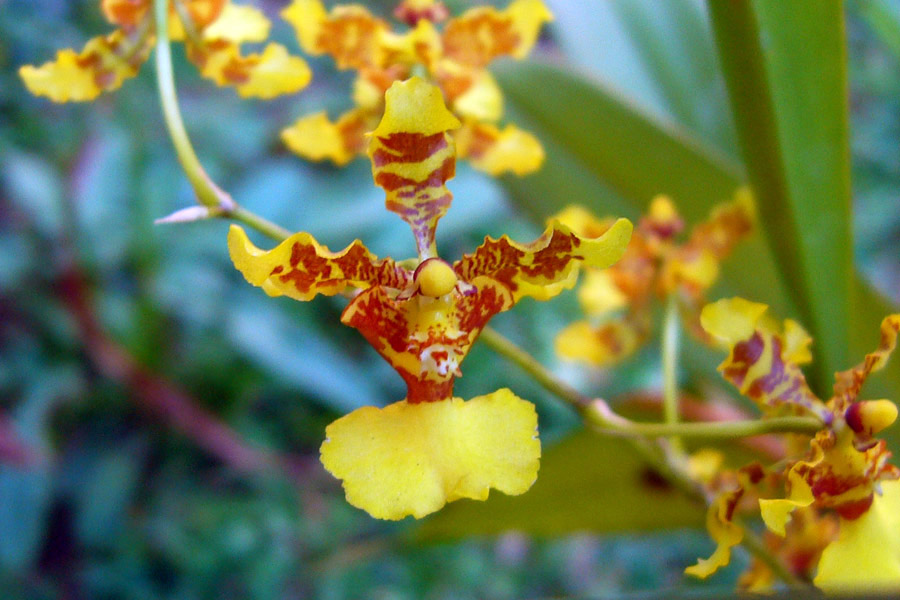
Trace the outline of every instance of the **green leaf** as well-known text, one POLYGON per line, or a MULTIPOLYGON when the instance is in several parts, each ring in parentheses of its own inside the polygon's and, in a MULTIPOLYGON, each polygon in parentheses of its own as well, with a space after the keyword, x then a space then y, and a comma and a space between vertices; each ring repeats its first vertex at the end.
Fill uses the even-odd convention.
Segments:
POLYGON ((688 526, 702 526, 705 512, 703 507, 689 500, 680 492, 663 484, 651 474, 637 455, 629 450, 623 440, 599 436, 589 431, 581 431, 546 451, 541 461, 540 474, 532 489, 522 496, 511 497, 494 491, 486 502, 458 501, 425 520, 414 535, 421 540, 447 539, 470 535, 493 535, 508 530, 516 530, 537 535, 548 536, 583 531, 606 532, 629 532, 688 526))
POLYGON ((833 372, 849 365, 851 288, 853 283, 850 170, 846 54, 842 3, 817 0, 797 0, 793 2, 753 2, 742 0, 727 3, 708 2, 710 13, 749 179, 756 195, 769 242, 788 281, 790 294, 800 310, 798 316, 810 330, 817 344, 817 359, 812 372, 814 386, 822 392, 830 390, 833 372))

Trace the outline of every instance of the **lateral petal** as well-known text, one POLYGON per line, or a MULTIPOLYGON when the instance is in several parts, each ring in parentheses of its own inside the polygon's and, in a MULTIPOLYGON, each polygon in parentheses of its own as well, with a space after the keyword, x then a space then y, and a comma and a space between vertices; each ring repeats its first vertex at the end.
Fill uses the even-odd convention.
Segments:
POLYGON ((527 295, 538 300, 547 300, 574 286, 579 265, 604 268, 613 264, 623 255, 632 231, 632 224, 627 219, 619 219, 599 238, 591 239, 579 237, 567 227, 557 222, 550 225, 541 237, 529 244, 521 244, 511 240, 505 235, 499 239, 488 238, 473 254, 468 254, 454 264, 454 269, 463 281, 472 281, 478 277, 491 278, 507 288, 512 296, 513 304, 527 295))
POLYGON ((331 122, 324 111, 302 117, 289 127, 282 130, 281 138, 291 151, 307 159, 316 161, 329 160, 339 166, 345 165, 365 150, 365 133, 374 128, 376 118, 371 112, 355 109, 344 114, 335 122, 331 122))
POLYGON ((348 287, 364 288, 375 285, 404 289, 412 280, 411 274, 389 258, 377 259, 358 239, 342 250, 334 253, 318 243, 310 234, 303 232, 295 234, 271 250, 265 252, 252 244, 240 226, 231 225, 228 236, 229 253, 235 266, 251 284, 261 287, 270 296, 285 295, 298 300, 310 300, 318 294, 333 295, 341 292, 348 287))
POLYGON ((203 76, 212 80, 219 86, 233 86, 242 97, 254 97, 267 99, 286 94, 297 92, 308 84, 311 78, 311 71, 303 59, 289 55, 285 47, 275 43, 269 43, 261 54, 241 55, 238 45, 223 38, 204 43, 202 47, 189 46, 189 58, 198 65, 203 76))
POLYGON ((55 102, 84 101, 94 100, 101 92, 118 89, 125 79, 135 76, 148 55, 153 42, 149 37, 132 49, 124 31, 118 30, 108 35, 90 39, 81 52, 76 54, 72 49, 62 49, 57 52, 56 60, 37 67, 27 65, 20 67, 19 74, 29 91, 33 94, 47 97, 55 102))

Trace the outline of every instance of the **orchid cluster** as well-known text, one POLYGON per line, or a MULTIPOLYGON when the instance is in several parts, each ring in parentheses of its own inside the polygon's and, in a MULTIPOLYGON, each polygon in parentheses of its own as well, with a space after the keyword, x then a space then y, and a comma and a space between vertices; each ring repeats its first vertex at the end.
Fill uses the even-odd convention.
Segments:
MULTIPOLYGON (((411 228, 417 254, 410 259, 378 258, 358 239, 333 252, 306 232, 290 234, 227 203, 201 217, 230 217, 280 240, 273 249, 259 249, 240 225, 232 224, 226 240, 232 263, 248 282, 269 294, 307 302, 319 295, 348 297, 340 322, 357 330, 406 383, 406 397, 384 407, 364 406, 328 425, 320 451, 322 465, 342 483, 348 502, 379 519, 421 518, 460 498, 485 500, 492 488, 513 496, 526 492, 537 478, 541 453, 535 406, 505 388, 467 400, 454 396, 454 380, 463 374, 461 364, 492 318, 527 297, 544 302, 575 286, 580 272, 585 274, 577 295, 584 317, 561 330, 555 341, 558 356, 597 370, 616 367, 653 339, 659 304, 666 305, 666 327, 677 322, 700 343, 729 352, 719 369, 723 378, 756 406, 761 424, 784 421, 785 450, 775 463, 726 468, 717 452, 705 449, 690 455, 680 443, 698 423, 679 423, 674 376, 664 383, 670 417, 660 435, 612 413, 604 401, 559 394, 603 433, 641 437, 661 456, 660 465, 689 480, 706 500, 707 528, 718 547, 685 572, 704 578, 730 562, 731 550, 749 535, 744 519, 758 518, 766 528, 767 561, 755 559, 742 581, 746 588, 767 589, 776 579, 770 561, 786 565, 792 575, 828 590, 900 589, 900 474, 880 433, 897 419, 897 407, 889 400, 860 400, 861 389, 870 374, 881 369, 897 345, 900 313, 883 319, 879 345, 859 365, 836 374, 832 397, 823 401, 808 386, 801 367, 812 360, 810 335, 796 321, 775 322, 765 306, 738 297, 710 302, 721 266, 737 244, 755 233, 756 211, 751 193, 743 187, 680 240, 685 224, 671 199, 657 195, 635 229, 626 219, 600 218, 573 204, 551 219, 542 235, 528 244, 490 236, 471 253, 449 263, 438 254, 435 229, 454 199, 447 185, 460 158, 488 175, 527 175, 542 167, 545 151, 535 136, 512 125, 501 126, 504 98, 487 65, 499 57, 525 58, 552 15, 540 0, 513 0, 506 8, 478 7, 451 18, 445 5, 433 0, 403 0, 394 13, 398 27, 355 4, 326 9, 320 0, 293 0, 282 12, 305 54, 331 56, 338 68, 357 71, 352 93, 354 108, 332 120, 325 112, 304 116, 281 132, 281 140, 300 157, 341 166, 365 154, 371 162, 373 182, 385 191, 385 206, 411 228)), ((305 61, 272 41, 258 54, 243 54, 240 44, 266 42, 271 24, 258 9, 224 0, 100 0, 101 12, 117 30, 89 41, 81 51, 60 50, 54 62, 19 69, 30 91, 58 102, 91 100, 134 76, 159 42, 180 41, 203 76, 246 97, 269 98, 301 91, 312 77, 305 61)), ((175 143, 193 185, 214 185, 186 154, 191 145, 175 143)), ((664 345, 664 362, 678 351, 664 345)))

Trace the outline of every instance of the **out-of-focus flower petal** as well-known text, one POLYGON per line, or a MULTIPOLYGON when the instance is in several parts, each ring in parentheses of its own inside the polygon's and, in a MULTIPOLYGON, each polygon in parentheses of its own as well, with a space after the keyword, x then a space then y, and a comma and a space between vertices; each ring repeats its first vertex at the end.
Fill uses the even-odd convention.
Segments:
POLYGON ((491 488, 513 495, 525 493, 535 481, 539 465, 540 443, 537 437, 537 417, 532 404, 517 397, 506 388, 465 402, 459 398, 437 402, 413 404, 402 401, 383 408, 363 407, 329 425, 321 449, 321 459, 327 470, 342 481, 348 502, 377 518, 398 520, 410 515, 420 518, 441 508, 445 503, 462 498, 485 500, 491 488))
POLYGON ((295 28, 299 42, 304 51, 313 55, 328 54, 332 56, 340 69, 354 68, 359 69, 378 66, 380 33, 390 31, 386 22, 373 16, 367 9, 358 5, 336 6, 328 14, 320 0, 295 0, 281 12, 281 16, 295 28))
POLYGON ((617 284, 615 277, 607 270, 590 269, 585 274, 577 293, 578 299, 584 313, 591 317, 602 317, 628 306, 629 299, 617 284))
POLYGON ((362 288, 378 285, 404 290, 411 282, 411 275, 389 258, 379 259, 372 255, 360 241, 355 241, 344 249, 335 253, 320 245, 310 234, 303 232, 295 234, 270 251, 263 251, 251 243, 241 227, 232 224, 228 236, 229 253, 235 266, 251 284, 262 287, 269 296, 285 295, 298 300, 309 300, 318 294, 331 295, 339 293, 348 287, 362 288))
POLYGON ((108 21, 113 24, 128 30, 134 29, 145 17, 152 6, 152 1, 144 0, 101 0, 101 10, 108 21))
POLYGON ((809 347, 812 342, 812 338, 803 326, 791 319, 784 320, 784 343, 783 354, 786 361, 799 365, 807 364, 813 359, 809 347))
POLYGON ((555 349, 558 355, 564 358, 583 362, 600 367, 607 367, 623 360, 635 352, 646 337, 646 330, 630 319, 616 319, 597 326, 592 325, 586 321, 575 322, 564 329, 555 339, 555 349))
POLYGON ((487 70, 475 71, 457 66, 453 63, 445 62, 436 75, 440 85, 444 93, 448 103, 456 114, 476 122, 483 121, 490 123, 498 121, 502 115, 503 109, 503 99, 502 92, 493 76, 487 70))
POLYGON ((215 81, 219 86, 233 86, 242 97, 254 97, 268 99, 284 94, 294 93, 305 87, 311 79, 311 71, 303 59, 290 55, 284 47, 275 43, 269 43, 261 54, 241 55, 238 45, 223 39, 205 43, 202 47, 189 46, 189 56, 199 67, 203 76, 215 81))
POLYGON ((231 4, 230 0, 182 0, 193 25, 197 30, 202 30, 219 18, 222 14, 227 5, 231 4))
POLYGON ((444 31, 443 38, 444 52, 446 57, 463 65, 480 69, 497 57, 506 55, 521 59, 530 52, 544 23, 552 20, 552 15, 541 0, 514 0, 505 10, 499 11, 492 7, 476 7, 449 21, 444 31))
POLYGON ((496 125, 467 120, 464 125, 455 135, 459 157, 467 159, 474 167, 491 175, 496 176, 509 172, 525 175, 538 170, 543 163, 545 156, 543 148, 538 140, 531 134, 510 124, 501 131, 496 125))
POLYGON ((452 201, 452 195, 444 183, 455 175, 456 154, 453 141, 447 131, 459 127, 459 121, 446 109, 440 90, 418 78, 414 77, 404 82, 395 82, 386 93, 384 116, 370 139, 368 153, 371 159, 375 183, 385 190, 387 209, 398 214, 412 229, 421 256, 436 256, 434 236, 438 220, 445 214, 452 201))
POLYGON ((780 334, 759 326, 767 305, 750 302, 737 297, 718 301, 705 306, 701 314, 701 324, 708 333, 732 346, 729 355, 719 366, 724 378, 736 386, 742 393, 762 406, 772 407, 789 406, 820 417, 825 421, 830 420, 831 413, 809 388, 803 374, 798 365, 786 359, 785 350, 786 344, 780 334))
POLYGON ((829 405, 836 411, 844 411, 855 400, 862 386, 870 374, 883 368, 897 344, 898 331, 900 331, 900 314, 894 314, 883 318, 880 328, 880 338, 878 347, 872 352, 867 354, 863 362, 848 370, 835 374, 834 397, 829 405))
POLYGON ((825 549, 820 560, 814 583, 827 592, 841 592, 857 594, 900 591, 900 481, 888 481, 881 484, 882 493, 876 496, 870 509, 858 518, 853 520, 841 519, 839 537, 825 549))
POLYGON ((787 499, 759 499, 761 516, 768 529, 780 536, 785 537, 785 527, 791 517, 791 513, 796 509, 810 506, 815 500, 810 487, 802 477, 796 471, 789 471, 790 494, 787 499))
POLYGON ((271 23, 262 12, 253 6, 245 5, 235 5, 229 1, 225 6, 218 18, 203 30, 203 38, 207 40, 222 39, 235 43, 250 42, 262 42, 268 38, 271 23))
POLYGON ((438 0, 402 0, 394 10, 394 16, 400 21, 412 26, 424 20, 434 24, 444 20, 449 16, 449 12, 444 3, 438 0))
POLYGON ((432 24, 426 20, 421 20, 413 28, 402 34, 395 33, 385 28, 377 30, 376 39, 376 50, 372 60, 372 64, 382 68, 386 68, 402 66, 407 67, 417 64, 423 65, 430 71, 436 63, 440 55, 440 36, 432 24))
POLYGON ((709 250, 718 260, 722 260, 730 254, 736 244, 750 234, 754 227, 756 218, 755 205, 751 192, 746 188, 739 188, 735 193, 734 201, 719 205, 713 209, 708 220, 695 226, 687 243, 689 247, 703 248, 709 250))
POLYGON ((127 39, 124 33, 120 30, 106 36, 92 38, 78 55, 71 49, 59 50, 55 61, 46 63, 37 68, 27 64, 19 69, 19 73, 30 92, 36 95, 46 96, 55 102, 86 101, 94 99, 102 92, 118 89, 124 80, 136 75, 141 64, 146 60, 152 43, 150 39, 139 42, 140 46, 133 49, 126 49, 127 39))
POLYGON ((738 490, 721 494, 711 503, 707 512, 706 523, 707 529, 717 546, 713 554, 708 558, 698 560, 697 564, 685 569, 685 573, 701 578, 706 578, 720 568, 729 564, 731 555, 731 548, 740 543, 743 538, 743 528, 732 521, 735 508, 743 493, 743 487, 738 490))
POLYGON ((614 219, 608 218, 599 219, 590 211, 580 205, 570 205, 549 219, 547 223, 557 220, 577 234, 582 237, 594 238, 598 237, 607 231, 614 221, 614 219))
POLYGON ((476 277, 485 276, 499 282, 509 290, 515 302, 526 296, 546 300, 573 286, 576 280, 579 264, 604 269, 619 260, 624 252, 632 231, 632 224, 625 219, 618 219, 602 237, 591 239, 581 238, 563 225, 555 221, 537 240, 529 244, 520 244, 504 236, 499 239, 488 238, 473 254, 468 254, 454 264, 454 268, 464 281, 474 281, 476 277))
POLYGON ((340 166, 345 165, 365 150, 364 134, 374 126, 370 113, 355 109, 344 114, 335 122, 330 121, 324 111, 302 117, 289 127, 281 131, 281 138, 290 150, 307 159, 316 161, 329 160, 340 166))

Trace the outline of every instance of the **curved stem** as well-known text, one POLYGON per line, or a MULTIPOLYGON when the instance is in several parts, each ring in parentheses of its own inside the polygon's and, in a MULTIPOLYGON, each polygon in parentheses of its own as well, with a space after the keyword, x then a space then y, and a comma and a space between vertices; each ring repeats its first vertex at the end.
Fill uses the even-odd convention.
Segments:
POLYGON ((154 0, 155 18, 157 38, 156 45, 156 62, 158 88, 166 125, 180 163, 194 190, 200 203, 218 213, 209 215, 214 216, 235 209, 235 204, 230 195, 215 185, 203 168, 193 148, 183 122, 177 100, 171 57, 170 41, 168 35, 168 0, 154 0))
POLYGON ((588 398, 558 378, 528 353, 490 327, 485 327, 479 338, 492 349, 520 367, 543 387, 578 410, 587 423, 599 432, 612 435, 647 438, 676 436, 704 440, 725 440, 779 432, 787 432, 813 434, 823 428, 822 422, 814 417, 785 417, 761 420, 714 422, 644 423, 627 419, 613 412, 603 400, 588 398))

